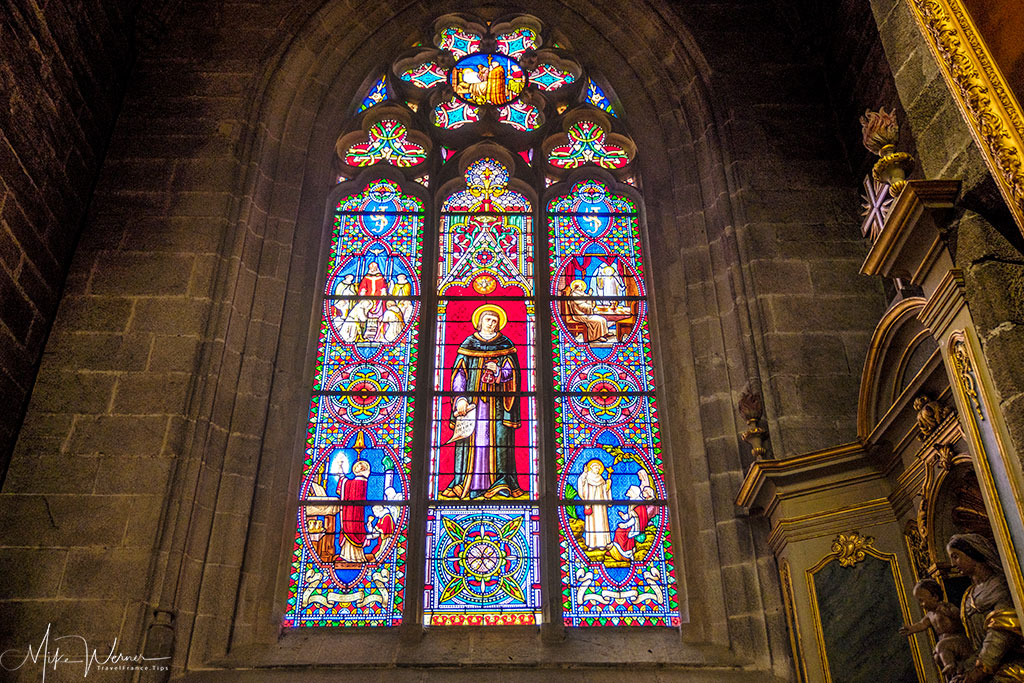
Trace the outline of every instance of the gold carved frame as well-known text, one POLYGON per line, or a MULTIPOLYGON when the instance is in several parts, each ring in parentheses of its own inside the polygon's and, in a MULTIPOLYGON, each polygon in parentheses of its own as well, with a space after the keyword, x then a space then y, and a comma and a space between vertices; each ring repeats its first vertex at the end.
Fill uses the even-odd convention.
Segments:
POLYGON ((1019 105, 961 0, 908 0, 915 18, 965 119, 1020 230, 1024 233, 1024 126, 1019 105))
MULTIPOLYGON (((870 556, 888 562, 900 605, 900 609, 905 623, 913 623, 897 557, 894 553, 885 553, 873 547, 874 538, 861 536, 856 530, 838 535, 832 547, 832 551, 824 556, 813 566, 804 571, 810 600, 812 622, 825 683, 833 683, 826 650, 814 579, 815 574, 834 561, 845 567, 852 567, 870 556)), ((912 641, 910 647, 916 673, 920 682, 927 680, 920 651, 916 643, 912 641)))
POLYGON ((1019 610, 1024 602, 1024 571, 1018 561, 1017 544, 1009 528, 1003 505, 1013 506, 1020 509, 1024 503, 1017 472, 1008 456, 1008 436, 1003 433, 1005 427, 1001 422, 993 424, 997 417, 990 403, 994 391, 980 372, 976 359, 980 353, 980 343, 974 331, 966 329, 954 332, 950 337, 948 347, 955 391, 958 396, 961 421, 966 425, 965 436, 975 454, 975 469, 986 505, 998 548, 1004 561, 1004 568, 1011 593, 1019 610), (1007 480, 1011 491, 1010 500, 1004 500, 999 491, 990 459, 999 459, 1001 467, 1008 473, 1007 480), (996 445, 995 449, 987 448, 981 434, 981 422, 987 420, 996 445))
POLYGON ((804 661, 802 640, 797 619, 791 572, 789 562, 784 557, 780 564, 780 576, 783 595, 783 602, 787 625, 789 629, 790 643, 793 655, 797 683, 806 683, 808 679, 804 661))

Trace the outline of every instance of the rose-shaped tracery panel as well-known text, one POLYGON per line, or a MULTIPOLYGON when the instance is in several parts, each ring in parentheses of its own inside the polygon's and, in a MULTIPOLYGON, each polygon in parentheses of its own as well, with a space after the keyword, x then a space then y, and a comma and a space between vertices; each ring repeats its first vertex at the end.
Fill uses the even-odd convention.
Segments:
POLYGON ((524 15, 488 27, 450 14, 437 22, 433 50, 420 50, 397 61, 392 70, 397 82, 403 84, 409 99, 428 104, 430 122, 440 130, 454 130, 473 123, 498 124, 521 134, 541 129, 555 97, 560 102, 566 101, 583 74, 580 65, 559 50, 540 50, 543 44, 541 23, 533 17, 524 15))
POLYGON ((545 159, 557 171, 565 171, 591 165, 613 171, 621 171, 630 164, 635 154, 635 145, 625 136, 611 132, 611 124, 608 118, 599 112, 586 108, 570 114, 564 119, 563 128, 566 132, 549 137, 543 145, 545 159))
POLYGON ((398 168, 407 169, 424 165, 432 145, 427 136, 411 128, 411 116, 407 110, 392 106, 374 108, 364 116, 361 129, 347 134, 339 139, 335 149, 344 167, 353 171, 382 163, 398 168))

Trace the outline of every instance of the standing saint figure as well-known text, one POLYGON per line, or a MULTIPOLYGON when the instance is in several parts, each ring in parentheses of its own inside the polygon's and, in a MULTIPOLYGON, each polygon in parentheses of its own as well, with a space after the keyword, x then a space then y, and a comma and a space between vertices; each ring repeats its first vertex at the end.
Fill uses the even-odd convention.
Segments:
POLYGON ((486 88, 482 104, 490 104, 501 105, 506 103, 509 99, 506 87, 506 75, 504 67, 499 63, 490 63, 486 76, 486 88))
POLYGON ((521 373, 515 345, 501 331, 507 320, 506 312, 497 305, 485 304, 475 310, 472 317, 476 332, 468 336, 460 346, 452 370, 451 390, 456 394, 449 424, 454 431, 459 420, 472 419, 473 430, 454 444, 454 477, 451 485, 441 492, 441 496, 459 498, 504 496, 514 498, 525 495, 519 486, 515 458, 515 432, 521 425, 520 397, 515 393, 521 390, 521 373))
MULTIPOLYGON (((602 461, 596 458, 587 462, 577 481, 577 490, 581 499, 590 501, 605 500, 610 499, 611 480, 604 477, 606 467, 602 461)), ((584 543, 589 549, 594 550, 605 548, 612 542, 606 505, 589 504, 584 509, 584 543)))
MULTIPOLYGON (((351 563, 362 563, 366 561, 364 550, 367 532, 364 505, 342 505, 340 510, 339 549, 336 557, 351 563)), ((342 453, 335 457, 340 458, 341 472, 336 492, 340 499, 347 502, 365 501, 369 475, 371 470, 369 462, 365 460, 357 460, 351 467, 352 478, 347 477, 349 467, 347 457, 342 453)))
POLYGON ((590 279, 590 294, 599 299, 601 304, 608 306, 615 306, 618 302, 614 299, 626 295, 626 287, 623 279, 618 273, 613 265, 606 263, 601 265, 590 279))

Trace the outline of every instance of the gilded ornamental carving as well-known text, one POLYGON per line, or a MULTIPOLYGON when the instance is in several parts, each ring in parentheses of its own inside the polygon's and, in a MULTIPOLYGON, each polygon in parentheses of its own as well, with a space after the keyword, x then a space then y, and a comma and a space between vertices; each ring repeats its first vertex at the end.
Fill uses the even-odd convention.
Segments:
POLYGON ((869 536, 861 536, 857 530, 838 534, 832 544, 831 551, 835 554, 840 566, 845 567, 852 567, 866 558, 867 554, 866 549, 874 544, 874 538, 869 536))
POLYGON ((1020 229, 1024 231, 1024 128, 1019 108, 959 0, 910 0, 916 19, 943 72, 945 79, 986 159, 1020 229))

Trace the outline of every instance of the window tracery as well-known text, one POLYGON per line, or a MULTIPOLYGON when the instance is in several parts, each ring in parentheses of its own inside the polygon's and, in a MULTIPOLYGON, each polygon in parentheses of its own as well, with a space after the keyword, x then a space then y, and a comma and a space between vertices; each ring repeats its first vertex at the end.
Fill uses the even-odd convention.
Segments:
POLYGON ((337 142, 343 182, 335 191, 331 242, 285 626, 396 626, 406 619, 426 625, 534 625, 549 619, 571 626, 679 625, 668 507, 653 378, 637 191, 606 173, 632 183, 633 143, 613 127, 611 101, 568 49, 546 46, 541 22, 525 15, 492 24, 452 14, 437 21, 433 48, 414 47, 355 102, 362 124, 337 142), (558 552, 560 576, 544 577, 541 557, 558 552), (422 585, 406 585, 407 561, 425 567, 422 585), (431 218, 425 193, 428 177, 437 192, 437 215, 431 218), (545 527, 559 547, 541 547, 545 527), (409 526, 417 508, 423 529, 409 526), (422 309, 435 324, 418 325, 422 309))

